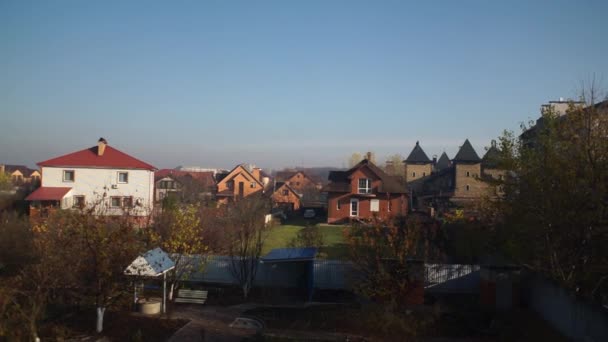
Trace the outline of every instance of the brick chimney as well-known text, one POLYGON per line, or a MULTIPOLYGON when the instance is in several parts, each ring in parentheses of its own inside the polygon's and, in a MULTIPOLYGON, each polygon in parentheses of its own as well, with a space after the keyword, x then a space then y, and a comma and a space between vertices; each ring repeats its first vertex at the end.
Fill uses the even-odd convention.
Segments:
POLYGON ((255 166, 252 170, 252 174, 256 180, 260 181, 261 183, 261 169, 256 167, 255 166))
POLYGON ((97 155, 99 156, 103 156, 107 143, 107 142, 104 138, 100 138, 98 141, 98 146, 97 155))

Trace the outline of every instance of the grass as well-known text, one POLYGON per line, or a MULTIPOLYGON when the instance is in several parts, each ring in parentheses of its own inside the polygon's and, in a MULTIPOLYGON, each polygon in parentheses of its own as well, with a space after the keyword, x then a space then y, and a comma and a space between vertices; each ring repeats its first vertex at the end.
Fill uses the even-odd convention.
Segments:
MULTIPOLYGON (((319 257, 329 259, 346 259, 348 256, 348 249, 344 240, 343 231, 346 228, 342 226, 318 225, 323 234, 324 245, 320 249, 319 257)), ((265 242, 263 253, 267 253, 274 248, 282 248, 289 247, 289 243, 296 237, 298 232, 305 227, 306 223, 304 220, 299 220, 295 221, 290 221, 276 227, 271 231, 265 242)))

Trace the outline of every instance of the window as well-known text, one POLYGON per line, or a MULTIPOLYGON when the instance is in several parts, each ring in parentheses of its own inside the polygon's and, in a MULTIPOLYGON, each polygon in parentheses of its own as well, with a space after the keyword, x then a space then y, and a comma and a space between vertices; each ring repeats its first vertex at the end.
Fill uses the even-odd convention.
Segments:
POLYGON ((353 197, 350 201, 350 207, 351 211, 350 212, 350 216, 355 217, 359 216, 358 215, 358 206, 359 202, 358 199, 354 198, 353 197))
POLYGON ((74 182, 75 178, 75 171, 71 170, 64 170, 63 173, 63 181, 66 182, 74 182))
POLYGON ((160 184, 159 188, 162 189, 174 189, 175 187, 175 181, 161 181, 160 184))
POLYGON ((392 203, 389 199, 388 204, 388 212, 391 212, 392 210, 392 203))
POLYGON ((371 185, 371 181, 370 179, 362 178, 358 180, 358 193, 363 194, 369 194, 372 192, 371 185))
POLYGON ((118 172, 118 183, 128 183, 128 172, 118 172))
POLYGON ((255 188, 256 186, 256 182, 251 182, 250 184, 250 188, 255 188))
POLYGON ((373 212, 379 212, 379 200, 377 199, 372 199, 370 202, 370 211, 373 212))
POLYGON ((341 202, 339 198, 337 201, 336 209, 338 210, 341 210, 341 202))
POLYGON ((412 177, 415 178, 416 176, 416 172, 412 172, 412 177))
POLYGON ((116 208, 121 208, 119 207, 126 208, 131 208, 133 205, 133 199, 131 196, 121 197, 115 196, 117 197, 111 197, 111 207, 116 208))
POLYGON ((73 207, 75 208, 79 208, 81 209, 85 207, 85 196, 74 196, 73 201, 73 207))
POLYGON ((426 172, 423 172, 422 175, 424 178, 426 176, 426 172))
POLYGON ((468 170, 466 173, 466 177, 470 177, 470 173, 468 170))
POLYGON ((124 197, 123 200, 123 207, 127 208, 131 208, 133 205, 133 199, 130 195, 129 197, 124 197))
POLYGON ((120 197, 111 197, 111 207, 115 207, 116 208, 121 206, 122 198, 120 197))
POLYGON ((466 185, 466 191, 469 191, 470 190, 470 186, 468 185, 466 185))
POLYGON ((288 196, 289 194, 289 190, 285 189, 283 191, 283 196, 288 196))

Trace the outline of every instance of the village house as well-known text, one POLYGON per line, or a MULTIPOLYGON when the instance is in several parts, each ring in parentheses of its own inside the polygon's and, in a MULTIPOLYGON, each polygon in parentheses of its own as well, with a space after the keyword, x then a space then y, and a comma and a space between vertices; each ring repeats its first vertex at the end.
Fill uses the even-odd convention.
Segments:
POLYGON ((264 191, 266 187, 268 187, 270 181, 269 177, 263 174, 260 168, 251 165, 241 164, 237 166, 227 174, 218 174, 216 197, 219 204, 225 204, 235 200, 249 196, 260 191, 264 191))
POLYGON ((44 161, 37 164, 41 169, 41 186, 25 199, 30 202, 30 216, 34 218, 47 216, 52 210, 61 209, 77 209, 92 208, 97 215, 122 215, 126 213, 135 217, 143 218, 149 215, 153 207, 154 187, 154 175, 155 167, 116 149, 108 145, 106 139, 100 138, 97 145, 92 147, 44 161))
POLYGON ((155 172, 155 201, 159 202, 168 197, 172 197, 186 202, 198 200, 211 197, 215 188, 215 180, 213 171, 186 171, 171 169, 163 169, 155 172))
POLYGON ((375 218, 385 220, 394 217, 407 215, 408 209, 408 192, 405 182, 402 177, 389 175, 370 161, 368 157, 347 171, 331 171, 328 178, 329 182, 322 190, 328 194, 328 223, 339 223, 349 221, 366 221, 375 218))
POLYGON ((0 164, 0 172, 5 174, 9 176, 13 184, 17 186, 25 184, 38 183, 40 180, 40 172, 37 170, 31 169, 23 165, 18 165, 0 164))
POLYGON ((302 194, 297 191, 290 185, 286 182, 276 182, 274 187, 275 189, 272 194, 271 197, 275 207, 281 208, 289 212, 297 211, 301 209, 302 203, 302 194))

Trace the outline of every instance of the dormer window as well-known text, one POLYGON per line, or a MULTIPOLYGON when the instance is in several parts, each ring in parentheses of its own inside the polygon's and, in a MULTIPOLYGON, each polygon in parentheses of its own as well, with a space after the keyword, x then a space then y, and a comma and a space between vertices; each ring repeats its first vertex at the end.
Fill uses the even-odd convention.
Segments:
POLYGON ((361 194, 369 194, 372 192, 371 185, 371 179, 364 178, 360 178, 358 182, 358 193, 361 194))

